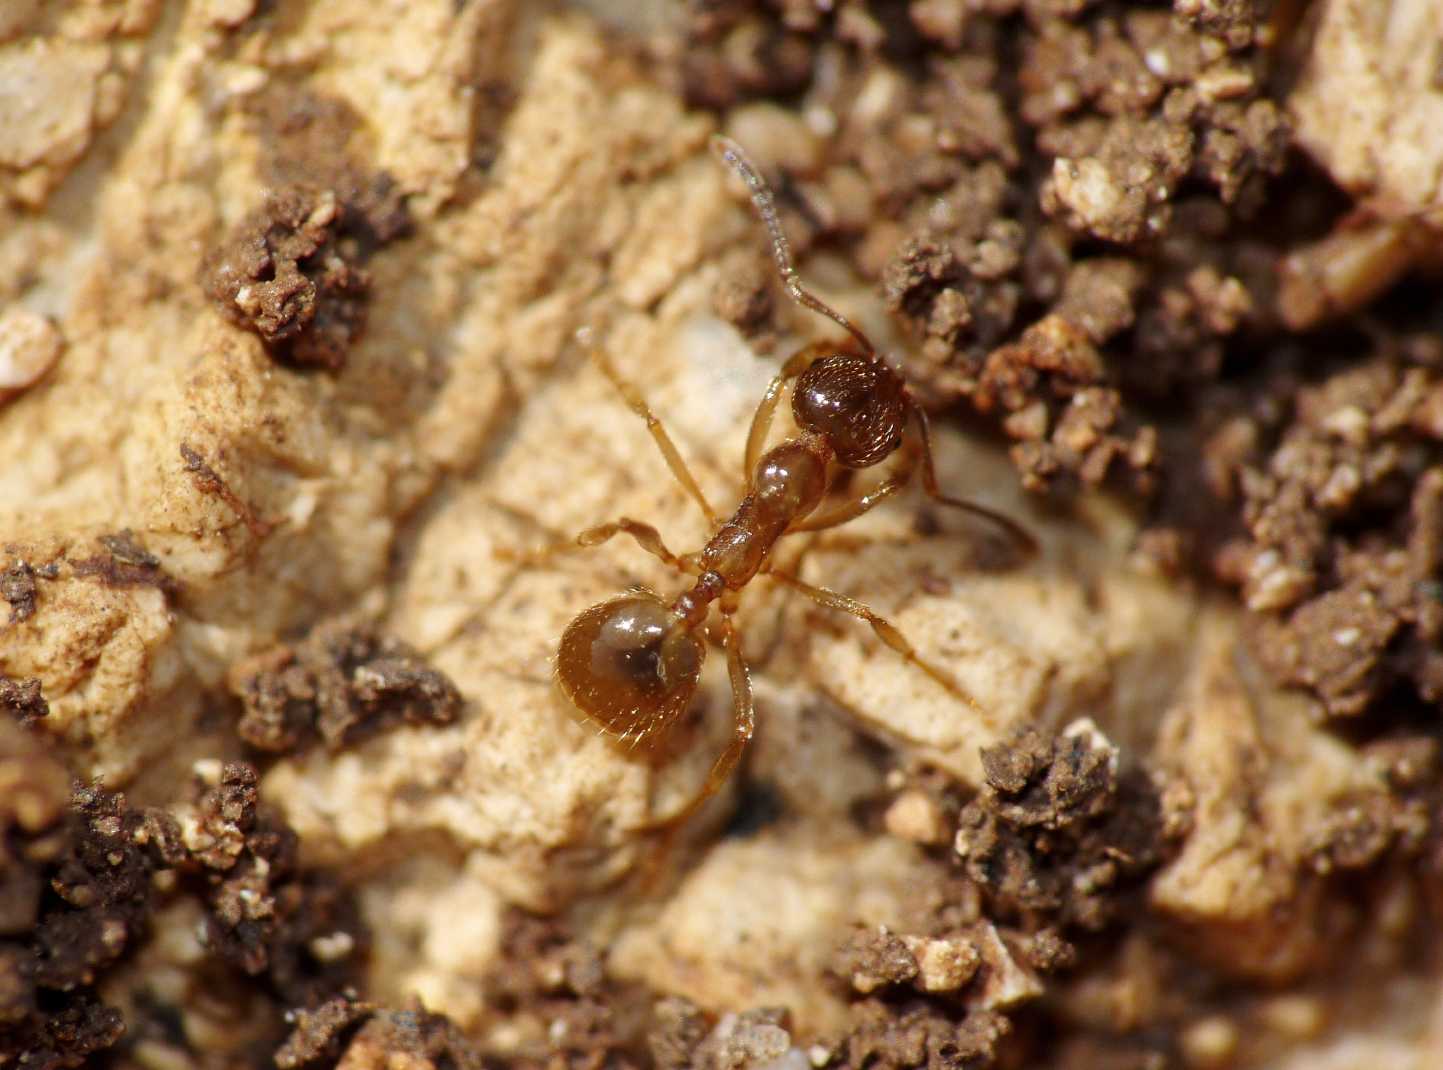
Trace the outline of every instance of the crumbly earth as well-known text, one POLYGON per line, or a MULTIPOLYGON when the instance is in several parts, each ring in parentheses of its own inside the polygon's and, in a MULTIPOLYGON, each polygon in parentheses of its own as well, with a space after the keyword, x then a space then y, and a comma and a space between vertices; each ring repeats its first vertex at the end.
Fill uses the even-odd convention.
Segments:
POLYGON ((78 1066, 105 1050, 126 1065, 864 1068, 1433 1066, 1442 1059, 1440 660, 1443 391, 1430 215, 1438 210, 1436 66, 1388 43, 1437 38, 1432 5, 1282 2, 1073 0, 712 0, 694 5, 423 0, 407 4, 19 0, 0 19, 0 531, 0 1066, 78 1066), (776 566, 861 599, 891 620, 970 702, 894 654, 864 625, 758 578, 739 611, 759 730, 742 771, 708 809, 675 830, 656 823, 683 809, 731 730, 725 659, 711 656, 692 712, 654 749, 628 749, 596 734, 552 684, 554 642, 576 612, 635 583, 673 592, 681 579, 624 538, 581 553, 575 532, 624 515, 655 523, 673 550, 699 547, 706 524, 587 351, 599 346, 657 410, 713 503, 733 507, 749 417, 783 356, 836 330, 787 301, 741 192, 705 149, 717 129, 740 140, 772 182, 806 282, 882 342, 934 417, 940 484, 1019 520, 1040 544, 1030 559, 984 522, 910 493, 837 530, 783 542, 776 566))

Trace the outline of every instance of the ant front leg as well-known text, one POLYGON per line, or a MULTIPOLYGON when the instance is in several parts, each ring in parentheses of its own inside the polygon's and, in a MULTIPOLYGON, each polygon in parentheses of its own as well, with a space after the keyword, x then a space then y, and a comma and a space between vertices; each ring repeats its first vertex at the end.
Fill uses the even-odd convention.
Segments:
POLYGON ((710 529, 718 527, 718 518, 668 432, 635 386, 621 375, 600 345, 590 341, 590 329, 586 328, 577 335, 587 347, 588 356, 619 392, 632 411, 644 420, 656 446, 661 453, 672 474, 701 509, 710 529))
POLYGON ((765 447, 765 442, 783 388, 787 382, 799 376, 818 359, 837 349, 836 345, 823 342, 814 342, 804 347, 793 355, 769 384, 755 411, 747 439, 745 456, 746 492, 751 492, 756 468, 765 447))
POLYGON ((931 678, 948 692, 975 712, 989 725, 992 720, 991 716, 963 686, 948 672, 923 658, 912 644, 898 628, 860 601, 826 588, 811 585, 790 574, 778 571, 770 571, 763 574, 797 591, 822 606, 848 614, 866 622, 881 641, 931 678))
POLYGON ((917 460, 915 451, 909 448, 902 462, 893 474, 883 479, 871 490, 818 515, 807 518, 792 525, 787 530, 788 534, 820 531, 839 526, 866 513, 909 484, 915 473, 917 460))
POLYGON ((1035 537, 1020 524, 1003 514, 971 501, 955 498, 942 493, 937 478, 931 445, 930 422, 924 410, 915 403, 912 407, 919 429, 923 486, 928 497, 940 504, 961 510, 986 520, 1000 528, 1026 557, 1033 557, 1039 552, 1039 545, 1035 537))

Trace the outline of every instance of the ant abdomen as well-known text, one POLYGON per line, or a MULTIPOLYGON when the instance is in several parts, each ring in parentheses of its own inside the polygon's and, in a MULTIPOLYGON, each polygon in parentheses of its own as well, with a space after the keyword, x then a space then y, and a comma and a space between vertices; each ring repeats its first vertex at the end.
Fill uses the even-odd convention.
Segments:
POLYGON ((838 462, 850 468, 867 468, 880 462, 901 446, 911 407, 902 379, 880 360, 839 353, 816 360, 799 377, 791 400, 796 424, 823 436, 834 450, 838 462))
POLYGON ((680 615, 650 591, 633 591, 594 606, 578 615, 563 633, 556 662, 556 676, 563 691, 576 707, 608 734, 637 742, 668 726, 685 711, 697 688, 706 648, 680 615))

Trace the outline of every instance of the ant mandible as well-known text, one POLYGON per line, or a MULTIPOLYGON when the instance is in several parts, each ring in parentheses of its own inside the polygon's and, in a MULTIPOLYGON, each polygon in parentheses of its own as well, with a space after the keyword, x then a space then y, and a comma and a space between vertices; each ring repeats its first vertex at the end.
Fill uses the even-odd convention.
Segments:
POLYGON ((949 673, 925 661, 897 628, 857 600, 769 567, 771 551, 782 536, 833 528, 864 514, 908 484, 920 466, 923 487, 931 499, 995 522, 1025 553, 1035 552, 1035 539, 1015 522, 982 506, 941 494, 935 472, 927 418, 900 376, 882 359, 864 332, 802 287, 767 183, 734 140, 714 134, 710 145, 721 161, 741 177, 770 236, 772 252, 787 292, 798 304, 830 318, 848 332, 848 342, 808 344, 789 359, 766 390, 754 414, 744 453, 747 477, 744 497, 730 518, 720 522, 667 432, 633 385, 622 379, 598 346, 589 354, 645 423, 672 472, 701 509, 713 534, 701 551, 681 557, 669 551, 655 527, 627 518, 590 529, 576 539, 580 546, 594 546, 622 532, 669 566, 694 577, 693 585, 669 603, 649 590, 635 589, 585 610, 565 628, 556 659, 556 677, 567 698, 605 733, 632 745, 656 738, 683 715, 697 688, 706 650, 700 635, 714 602, 719 610, 733 696, 734 734, 691 803, 662 825, 682 823, 726 781, 753 735, 754 711, 749 677, 732 619, 740 591, 760 573, 826 606, 865 620, 883 642, 974 710, 978 703, 949 673), (871 490, 817 514, 835 470, 872 468, 901 449, 901 465, 871 490), (798 434, 762 452, 783 386, 795 378, 791 406, 798 434))

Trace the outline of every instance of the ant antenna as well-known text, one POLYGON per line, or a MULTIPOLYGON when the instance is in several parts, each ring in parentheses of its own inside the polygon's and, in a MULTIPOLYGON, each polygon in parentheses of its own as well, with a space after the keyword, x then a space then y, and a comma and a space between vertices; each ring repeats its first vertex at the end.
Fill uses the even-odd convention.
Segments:
POLYGON ((754 165, 735 141, 720 134, 712 134, 710 147, 720 160, 739 175, 747 187, 756 210, 769 233, 773 255, 784 285, 792 299, 804 307, 828 317, 845 329, 860 343, 868 357, 875 357, 875 349, 864 333, 850 321, 804 288, 793 262, 789 244, 781 225, 771 190, 754 165))

